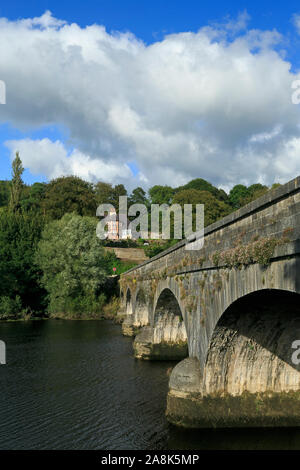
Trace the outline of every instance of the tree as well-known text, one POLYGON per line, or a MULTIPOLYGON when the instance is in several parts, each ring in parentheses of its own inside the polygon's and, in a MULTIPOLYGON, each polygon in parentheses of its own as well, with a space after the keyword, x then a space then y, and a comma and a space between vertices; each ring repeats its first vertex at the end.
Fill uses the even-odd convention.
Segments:
POLYGON ((236 185, 230 190, 229 195, 229 201, 233 208, 236 209, 240 208, 242 204, 242 199, 248 196, 248 191, 247 187, 241 184, 237 184, 239 185, 236 185))
POLYGON ((16 152, 16 156, 12 163, 12 178, 11 182, 10 203, 10 209, 15 212, 20 209, 20 205, 21 195, 23 187, 22 175, 24 170, 21 159, 20 160, 19 152, 16 152))
POLYGON ((3 207, 8 206, 10 198, 10 181, 3 180, 1 181, 0 179, 0 207, 3 207))
POLYGON ((243 206, 255 200, 268 192, 269 188, 266 186, 259 183, 258 184, 254 184, 248 187, 247 191, 247 195, 241 198, 240 201, 240 205, 243 206))
POLYGON ((149 189, 149 194, 151 201, 152 204, 170 204, 175 192, 175 191, 172 187, 165 185, 166 186, 156 185, 149 189))
POLYGON ((253 201, 264 194, 270 189, 266 186, 259 183, 252 185, 247 188, 246 186, 239 184, 232 188, 229 194, 229 199, 230 203, 235 210, 253 201))
POLYGON ((42 205, 45 215, 53 219, 59 219, 65 214, 74 212, 79 215, 96 216, 96 205, 95 196, 92 184, 89 183, 76 176, 68 176, 66 177, 62 177, 52 180, 46 187, 44 200, 42 205))
MULTIPOLYGON (((39 286, 40 271, 33 263, 34 254, 38 243, 43 226, 43 218, 30 212, 30 214, 5 210, 0 213, 0 299, 7 298, 2 303, 2 308, 4 304, 11 307, 16 298, 19 298, 22 308, 29 308, 33 311, 42 311, 45 306, 45 291, 39 286)), ((20 314, 20 310, 16 313, 20 314)))
POLYGON ((130 204, 142 204, 146 206, 147 207, 149 207, 149 201, 146 196, 146 192, 140 187, 136 187, 132 192, 130 196, 130 204))
POLYGON ((195 207, 193 211, 194 218, 195 214, 196 204, 204 204, 204 224, 205 226, 209 225, 213 223, 217 220, 227 215, 231 210, 230 206, 226 204, 222 201, 220 201, 209 192, 207 191, 200 191, 193 189, 188 189, 176 193, 173 199, 173 203, 177 203, 184 207, 184 204, 193 204, 195 207))
POLYGON ((119 184, 114 187, 109 183, 102 182, 98 182, 95 186, 95 197, 97 205, 98 206, 102 204, 106 204, 108 203, 113 205, 118 213, 119 207, 119 196, 127 196, 127 191, 123 184, 119 184))
POLYGON ((113 204, 115 199, 115 195, 113 186, 111 184, 103 182, 98 182, 95 186, 95 197, 97 205, 97 206, 108 203, 113 204))
POLYGON ((90 217, 82 217, 75 214, 66 214, 60 220, 52 221, 46 225, 41 238, 35 258, 36 263, 43 273, 41 284, 47 291, 49 295, 49 305, 48 310, 51 315, 58 315, 80 317, 85 315, 92 316, 101 314, 104 296, 101 290, 108 274, 110 274, 112 259, 116 256, 110 253, 106 254, 96 234, 96 228, 97 220, 90 217))
POLYGON ((47 185, 48 184, 44 183, 37 182, 30 186, 25 186, 24 189, 21 201, 21 205, 23 210, 28 211, 32 210, 35 211, 41 211, 42 209, 43 203, 45 196, 47 185))
POLYGON ((186 185, 176 188, 176 192, 179 192, 184 190, 193 189, 200 191, 207 191, 209 192, 218 199, 225 201, 223 202, 228 202, 228 196, 224 190, 220 189, 219 189, 214 186, 209 182, 201 178, 196 178, 187 183, 186 185))
POLYGON ((127 196, 127 191, 123 184, 119 184, 114 187, 114 200, 113 204, 117 211, 118 213, 119 209, 119 197, 122 196, 127 196))

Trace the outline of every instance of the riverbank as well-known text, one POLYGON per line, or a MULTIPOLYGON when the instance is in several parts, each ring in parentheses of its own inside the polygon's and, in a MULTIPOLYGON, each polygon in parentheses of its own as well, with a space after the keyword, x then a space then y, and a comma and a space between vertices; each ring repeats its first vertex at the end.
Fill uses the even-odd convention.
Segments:
POLYGON ((117 324, 121 324, 126 316, 118 315, 120 308, 120 302, 118 297, 113 297, 108 303, 103 306, 103 311, 99 314, 85 314, 77 316, 78 315, 63 313, 58 313, 49 315, 41 316, 31 316, 29 315, 25 316, 17 315, 17 318, 12 318, 0 319, 0 323, 5 322, 25 322, 33 320, 35 321, 42 320, 65 320, 84 321, 99 320, 97 321, 106 320, 112 320, 117 324))

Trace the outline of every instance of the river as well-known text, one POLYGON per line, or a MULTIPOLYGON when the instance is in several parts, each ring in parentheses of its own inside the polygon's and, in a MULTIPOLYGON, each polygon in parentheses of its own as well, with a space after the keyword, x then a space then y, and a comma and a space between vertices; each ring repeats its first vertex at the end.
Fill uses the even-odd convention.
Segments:
POLYGON ((165 449, 300 449, 300 430, 293 429, 255 430, 182 430, 167 423, 164 415, 168 385, 168 371, 175 363, 138 361, 132 356, 132 340, 122 336, 120 326, 106 321, 75 321, 50 320, 22 322, 0 323, 0 339, 6 342, 7 350, 7 364, 0 367, 0 449, 103 449, 108 450, 165 449))

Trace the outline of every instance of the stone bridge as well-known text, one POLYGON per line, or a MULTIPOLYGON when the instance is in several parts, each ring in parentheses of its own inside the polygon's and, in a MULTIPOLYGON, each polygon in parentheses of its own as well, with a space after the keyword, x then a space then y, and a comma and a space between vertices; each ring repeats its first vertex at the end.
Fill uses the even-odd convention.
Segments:
POLYGON ((185 427, 272 426, 300 426, 300 355, 296 341, 300 339, 300 176, 206 228, 203 249, 188 251, 185 240, 122 275, 120 281, 122 314, 126 315, 123 325, 123 334, 135 336, 134 353, 136 358, 145 359, 181 360, 171 372, 166 414, 171 422, 185 427))

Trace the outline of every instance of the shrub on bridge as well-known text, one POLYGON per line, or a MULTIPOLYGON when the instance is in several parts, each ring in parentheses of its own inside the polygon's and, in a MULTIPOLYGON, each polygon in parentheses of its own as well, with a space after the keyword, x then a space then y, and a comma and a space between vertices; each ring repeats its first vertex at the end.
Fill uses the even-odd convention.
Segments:
POLYGON ((284 236, 279 239, 272 237, 261 238, 245 245, 240 245, 234 248, 226 250, 222 252, 215 252, 212 256, 212 261, 215 265, 224 266, 229 268, 246 266, 253 263, 257 263, 263 265, 268 265, 276 247, 288 241, 288 239, 284 236))

